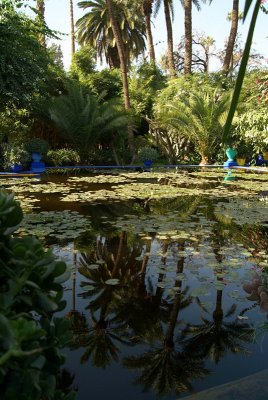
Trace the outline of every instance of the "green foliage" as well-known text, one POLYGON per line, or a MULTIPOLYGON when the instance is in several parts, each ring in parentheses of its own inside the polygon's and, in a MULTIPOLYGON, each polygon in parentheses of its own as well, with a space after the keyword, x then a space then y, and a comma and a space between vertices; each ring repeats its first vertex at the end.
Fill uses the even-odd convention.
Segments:
POLYGON ((121 73, 119 69, 113 69, 111 70, 107 69, 103 69, 103 70, 93 73, 90 75, 85 83, 96 96, 99 96, 100 93, 102 93, 102 99, 105 100, 111 99, 117 97, 122 97, 122 84, 121 73))
POLYGON ((217 89, 219 93, 223 93, 227 91, 232 87, 232 80, 227 78, 218 73, 206 74, 198 73, 194 74, 185 76, 180 76, 177 78, 169 81, 167 87, 160 91, 155 102, 156 103, 154 108, 156 112, 161 108, 167 104, 167 103, 176 99, 179 101, 186 99, 192 94, 197 93, 202 89, 202 91, 213 90, 217 89))
POLYGON ((67 148, 63 148, 63 149, 52 150, 48 151, 46 159, 46 164, 50 164, 56 166, 79 165, 80 159, 78 154, 75 150, 67 148))
POLYGON ((35 153, 39 153, 42 155, 46 155, 49 149, 49 145, 47 141, 43 139, 39 138, 31 138, 25 143, 25 147, 26 149, 30 154, 35 153))
POLYGON ((197 74, 189 77, 180 77, 169 82, 168 86, 158 94, 154 107, 154 117, 151 122, 151 135, 154 139, 154 143, 159 146, 170 162, 174 163, 183 158, 192 150, 191 145, 194 145, 195 151, 199 153, 202 158, 210 160, 214 158, 222 142, 223 127, 225 114, 227 113, 228 101, 228 93, 223 86, 222 81, 220 76, 205 76, 201 74, 197 74), (218 88, 215 91, 215 80, 219 82, 218 88))
POLYGON ((60 45, 58 45, 54 43, 52 43, 48 48, 48 52, 52 61, 58 68, 63 70, 64 68, 63 57, 63 53, 60 45))
POLYGON ((5 169, 9 170, 11 166, 13 166, 16 164, 21 164, 24 169, 30 161, 31 159, 30 154, 22 147, 6 145, 2 145, 3 160, 3 164, 4 168, 5 169))
POLYGON ((35 26, 32 20, 21 14, 19 15, 11 11, 3 11, 1 14, 0 27, 0 97, 2 110, 8 104, 14 104, 23 107, 27 106, 31 103, 33 95, 44 94, 45 90, 45 83, 49 60, 46 50, 40 46, 35 36, 35 26))
POLYGON ((160 70, 156 65, 145 62, 138 67, 132 69, 131 77, 129 83, 129 87, 132 106, 136 114, 140 115, 144 115, 151 116, 153 103, 156 95, 156 92, 164 88, 166 83, 166 80, 160 70))
POLYGON ((247 111, 240 115, 236 120, 236 132, 239 138, 245 141, 249 145, 253 147, 256 153, 263 150, 263 149, 268 147, 268 118, 267 111, 266 107, 259 107, 247 111))
POLYGON ((65 262, 55 261, 51 251, 45 251, 38 240, 33 237, 18 238, 13 236, 17 229, 23 217, 21 209, 14 200, 13 195, 0 191, 0 245, 1 251, 0 272, 0 397, 4 400, 10 400, 15 398, 19 400, 39 400, 45 398, 53 400, 74 398, 71 394, 66 395, 56 388, 56 378, 64 359, 59 349, 64 346, 69 339, 67 332, 69 324, 66 320, 52 317, 54 313, 61 310, 65 307, 65 303, 62 299, 63 293, 62 283, 69 277, 65 262))
POLYGON ((11 105, 10 104, 7 108, 0 113, 0 141, 4 139, 7 142, 13 145, 19 145, 23 144, 31 128, 33 121, 29 113, 26 109, 21 109, 11 105))
POLYGON ((167 123, 177 129, 179 133, 189 138, 195 146, 195 150, 200 154, 203 163, 210 162, 214 157, 222 142, 223 130, 229 104, 229 96, 220 95, 217 90, 213 92, 210 90, 204 91, 200 90, 199 93, 192 93, 189 97, 182 102, 172 101, 168 106, 169 108, 167 116, 162 118, 167 118, 167 123))
POLYGON ((85 162, 89 161, 89 151, 93 149, 98 144, 103 142, 107 144, 113 141, 126 132, 129 118, 121 103, 111 100, 101 104, 96 97, 74 82, 69 82, 67 85, 68 94, 55 98, 50 107, 50 112, 51 118, 68 141, 73 144, 74 148, 78 151, 81 161, 85 162))
POLYGON ((143 162, 147 161, 148 160, 152 161, 152 162, 156 161, 159 157, 157 150, 151 147, 147 146, 148 147, 143 147, 143 148, 139 150, 138 155, 138 159, 143 162))
MULTIPOLYGON (((112 68, 119 68, 120 66, 118 53, 108 11, 107 5, 105 0, 95 0, 91 1, 80 1, 77 5, 87 12, 76 22, 77 30, 77 38, 80 45, 88 44, 96 50, 97 55, 102 63, 104 55, 107 64, 112 68)), ((113 2, 113 12, 116 17, 122 38, 127 64, 130 65, 131 58, 139 56, 146 48, 145 41, 145 25, 144 20, 141 15, 141 10, 138 9, 134 12, 128 8, 113 2)))
MULTIPOLYGON (((236 81, 235 87, 226 122, 224 129, 223 139, 226 141, 230 135, 232 122, 237 106, 239 99, 240 94, 242 87, 248 61, 255 27, 259 10, 261 4, 261 0, 256 0, 253 12, 248 31, 248 33, 242 58, 236 81)), ((243 20, 245 21, 250 7, 254 0, 246 0, 244 8, 243 16, 243 20)))
POLYGON ((69 73, 71 78, 75 78, 82 82, 83 82, 87 79, 89 75, 95 71, 96 65, 96 52, 93 48, 88 45, 84 45, 76 51, 76 52, 73 56, 71 65, 69 73))

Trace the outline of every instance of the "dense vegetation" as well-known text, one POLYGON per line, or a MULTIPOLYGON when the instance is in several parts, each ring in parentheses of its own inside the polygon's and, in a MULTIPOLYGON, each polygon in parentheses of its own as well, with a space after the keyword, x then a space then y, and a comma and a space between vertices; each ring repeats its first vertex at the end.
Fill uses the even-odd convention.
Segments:
MULTIPOLYGON (((84 15, 76 22, 70 13, 72 26, 76 25, 76 29, 71 36, 73 43, 72 64, 68 72, 64 71, 60 48, 55 45, 47 46, 47 40, 57 36, 45 23, 45 0, 36 1, 35 17, 28 17, 26 1, 1 0, 0 38, 0 98, 1 102, 0 137, 2 143, 1 166, 7 170, 15 163, 22 163, 25 169, 29 164, 29 155, 25 154, 24 143, 35 136, 48 142, 51 151, 59 152, 56 158, 46 158, 47 163, 60 165, 85 163, 90 164, 125 164, 138 161, 137 155, 141 147, 155 147, 160 156, 158 161, 164 163, 221 162, 225 159, 224 150, 228 145, 234 145, 253 163, 255 155, 266 150, 268 143, 266 116, 267 70, 256 62, 246 73, 241 99, 228 136, 222 134, 241 56, 238 41, 237 26, 239 18, 238 0, 233 2, 233 9, 230 14, 231 26, 230 36, 225 49, 221 54, 222 66, 218 72, 209 72, 209 61, 213 39, 205 36, 197 37, 185 26, 185 38, 175 52, 172 36, 172 18, 175 5, 173 1, 140 0, 133 3, 126 0, 99 0, 78 2, 78 6, 84 10, 84 15), (156 59, 151 28, 152 18, 160 12, 163 2, 167 31, 168 52, 162 56, 159 64, 156 59), (109 68, 97 71, 97 59, 106 60, 109 68)), ((191 20, 191 2, 184 1, 185 20, 191 20)), ((200 10, 202 2, 194 1, 194 5, 200 10)), ((262 57, 254 54, 253 61, 262 57)), ((261 9, 266 11, 263 1, 261 9)))
POLYGON ((22 219, 22 210, 11 194, 0 191, 0 247, 1 251, 0 270, 0 330, 1 334, 0 345, 0 395, 2 400, 10 400, 15 398, 36 400, 45 399, 72 399, 72 394, 57 387, 56 377, 60 375, 64 358, 59 350, 70 338, 67 332, 68 322, 63 319, 54 317, 55 312, 62 310, 65 306, 65 301, 62 300, 63 292, 62 284, 69 276, 65 262, 56 261, 51 251, 45 251, 39 241, 33 237, 19 238, 13 236, 22 219))

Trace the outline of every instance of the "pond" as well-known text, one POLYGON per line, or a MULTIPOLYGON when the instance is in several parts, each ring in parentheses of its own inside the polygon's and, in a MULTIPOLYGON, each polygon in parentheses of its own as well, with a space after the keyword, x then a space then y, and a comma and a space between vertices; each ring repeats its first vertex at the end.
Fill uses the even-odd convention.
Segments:
POLYGON ((73 335, 70 345, 64 351, 67 356, 65 384, 76 388, 78 400, 93 398, 106 399, 112 396, 118 400, 155 399, 160 397, 166 400, 181 398, 267 369, 268 341, 268 186, 267 175, 244 172, 230 178, 225 171, 168 171, 158 172, 92 172, 82 176, 45 176, 40 179, 1 179, 1 185, 15 192, 25 212, 25 219, 18 234, 34 234, 59 257, 69 264, 72 272, 70 281, 65 284, 67 306, 62 315, 70 320, 73 335))

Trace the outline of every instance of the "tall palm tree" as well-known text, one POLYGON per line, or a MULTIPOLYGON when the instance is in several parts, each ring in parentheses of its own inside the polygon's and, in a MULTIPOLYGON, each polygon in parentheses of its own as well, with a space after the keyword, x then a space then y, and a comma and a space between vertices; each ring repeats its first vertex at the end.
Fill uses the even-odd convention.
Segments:
POLYGON ((142 12, 144 16, 145 20, 146 30, 146 35, 148 44, 148 48, 149 52, 150 62, 155 63, 155 55, 153 39, 151 28, 151 19, 153 4, 154 0, 143 0, 142 5, 142 12))
POLYGON ((44 28, 45 26, 45 0, 36 0, 36 8, 37 16, 36 18, 37 20, 40 24, 40 28, 39 41, 42 46, 44 46, 46 45, 45 32, 44 28))
MULTIPOLYGON (((199 12, 200 8, 200 4, 199 0, 183 0, 184 12, 184 18, 185 40, 185 45, 184 66, 184 73, 186 74, 190 74, 191 72, 192 58, 192 3, 195 5, 199 12)), ((207 0, 202 0, 203 3, 207 0)))
POLYGON ((71 31, 71 45, 72 57, 75 53, 75 38, 74 25, 74 21, 73 4, 73 0, 70 0, 70 15, 71 31))
MULTIPOLYGON (((76 24, 79 43, 82 45, 87 44, 96 49, 97 54, 102 62, 103 53, 107 62, 111 68, 120 68, 120 62, 118 52, 110 22, 107 6, 105 0, 93 0, 91 1, 82 1, 78 3, 78 6, 84 10, 89 10, 86 14, 79 19, 76 24)), ((145 47, 145 26, 141 14, 135 13, 134 16, 130 14, 126 8, 119 4, 115 4, 114 11, 119 21, 119 25, 121 32, 128 65, 129 66, 131 57, 136 57, 144 51, 145 47)))
MULTIPOLYGON (((168 62, 170 77, 173 78, 176 76, 175 71, 174 61, 173 54, 173 37, 172 22, 174 18, 174 15, 173 0, 163 0, 166 25, 167 33, 168 58, 168 62)), ((161 4, 162 0, 156 0, 155 11, 155 15, 157 15, 161 4)))
MULTIPOLYGON (((124 103, 126 109, 130 109, 130 102, 129 89, 127 71, 128 73, 126 53, 124 47, 122 36, 119 25, 117 16, 115 12, 115 5, 113 0, 106 0, 107 9, 114 37, 118 52, 120 63, 120 67, 122 76, 122 80, 124 96, 124 103)), ((129 129, 130 137, 130 142, 132 142, 133 136, 133 131, 131 135, 130 130, 129 129)))
POLYGON ((231 20, 231 27, 228 41, 225 56, 223 63, 222 70, 226 75, 228 74, 230 70, 234 47, 237 34, 239 15, 239 0, 233 0, 233 6, 231 20))

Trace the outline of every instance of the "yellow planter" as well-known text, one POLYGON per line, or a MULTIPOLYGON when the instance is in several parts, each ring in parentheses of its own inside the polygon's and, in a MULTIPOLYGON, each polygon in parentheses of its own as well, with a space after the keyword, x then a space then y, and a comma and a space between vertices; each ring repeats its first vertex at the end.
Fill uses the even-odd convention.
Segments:
POLYGON ((238 164, 238 166, 245 166, 246 160, 246 158, 238 157, 236 160, 238 164))
POLYGON ((263 154, 263 156, 264 160, 268 160, 268 151, 264 151, 263 154))

